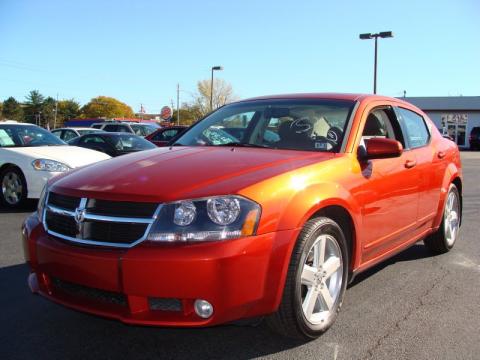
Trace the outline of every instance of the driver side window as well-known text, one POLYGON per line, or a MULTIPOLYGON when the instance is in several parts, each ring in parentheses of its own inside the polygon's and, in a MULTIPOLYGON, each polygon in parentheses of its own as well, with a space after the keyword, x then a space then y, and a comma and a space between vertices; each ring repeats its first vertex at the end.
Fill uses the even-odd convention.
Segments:
POLYGON ((365 146, 369 139, 374 138, 383 138, 394 139, 400 142, 405 147, 403 135, 401 129, 394 112, 392 108, 379 108, 371 111, 367 117, 362 134, 360 146, 365 146))

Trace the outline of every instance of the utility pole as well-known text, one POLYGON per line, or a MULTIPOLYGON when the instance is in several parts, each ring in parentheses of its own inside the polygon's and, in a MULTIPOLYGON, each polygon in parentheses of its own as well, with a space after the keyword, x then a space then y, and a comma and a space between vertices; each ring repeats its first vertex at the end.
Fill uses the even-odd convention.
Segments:
POLYGON ((56 127, 57 118, 58 108, 58 94, 57 92, 56 99, 55 109, 54 120, 54 130, 56 127))
POLYGON ((177 125, 180 125, 180 93, 180 87, 178 82, 177 84, 177 125))

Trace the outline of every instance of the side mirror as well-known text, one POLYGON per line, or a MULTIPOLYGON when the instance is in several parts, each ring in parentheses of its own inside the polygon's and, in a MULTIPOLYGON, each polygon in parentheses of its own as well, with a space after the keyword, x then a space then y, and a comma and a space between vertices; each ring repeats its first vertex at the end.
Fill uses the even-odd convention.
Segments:
POLYGON ((373 159, 388 158, 399 157, 403 151, 403 147, 401 143, 396 140, 384 138, 372 138, 365 141, 366 143, 366 149, 360 146, 358 151, 358 155, 361 160, 373 159))

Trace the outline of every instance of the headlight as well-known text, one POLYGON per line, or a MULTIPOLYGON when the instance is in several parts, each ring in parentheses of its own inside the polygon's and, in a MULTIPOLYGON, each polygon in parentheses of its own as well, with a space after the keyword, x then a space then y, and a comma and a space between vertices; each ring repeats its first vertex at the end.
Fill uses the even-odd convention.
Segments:
POLYGON ((54 160, 44 159, 37 159, 32 162, 33 169, 41 171, 58 172, 65 172, 71 169, 70 167, 65 164, 62 163, 54 160))
POLYGON ((152 226, 147 239, 156 242, 189 242, 225 240, 255 235, 261 211, 260 206, 256 203, 240 196, 216 196, 210 198, 187 200, 164 204, 161 209, 156 220, 152 226))
POLYGON ((43 222, 44 209, 47 196, 48 192, 48 186, 49 185, 45 184, 40 196, 37 207, 37 214, 38 218, 41 223, 43 222))

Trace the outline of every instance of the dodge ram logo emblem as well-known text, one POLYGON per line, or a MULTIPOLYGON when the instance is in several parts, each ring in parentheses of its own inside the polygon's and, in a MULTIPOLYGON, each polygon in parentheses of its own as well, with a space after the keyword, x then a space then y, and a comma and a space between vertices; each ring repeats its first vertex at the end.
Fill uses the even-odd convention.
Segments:
POLYGON ((83 227, 85 218, 86 210, 84 207, 80 207, 75 209, 75 213, 74 218, 75 221, 77 226, 77 230, 80 235, 81 235, 83 231, 83 227))

